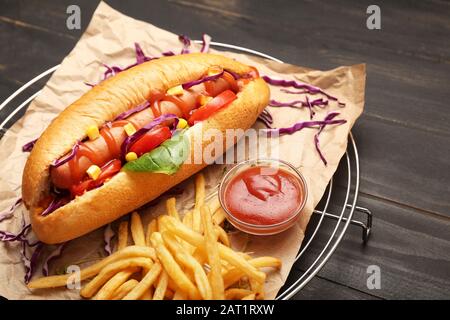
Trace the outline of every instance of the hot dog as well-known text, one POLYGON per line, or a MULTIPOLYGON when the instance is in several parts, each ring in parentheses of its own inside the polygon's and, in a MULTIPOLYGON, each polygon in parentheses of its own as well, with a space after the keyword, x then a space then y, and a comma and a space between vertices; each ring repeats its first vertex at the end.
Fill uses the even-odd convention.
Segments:
MULTIPOLYGON (((212 128, 224 131, 228 129, 247 129, 254 123, 258 115, 268 103, 269 91, 267 84, 260 78, 254 68, 219 55, 197 53, 162 58, 143 63, 104 81, 93 88, 64 110, 46 129, 36 143, 25 166, 23 177, 22 194, 25 205, 29 208, 33 229, 40 240, 47 243, 59 243, 82 235, 112 221, 154 199, 172 187, 206 166, 206 162, 171 164, 170 169, 160 169, 161 163, 154 164, 154 155, 161 153, 162 147, 174 143, 176 137, 195 137, 212 128), (142 168, 143 159, 151 157, 152 165, 159 168, 142 168), (89 135, 90 128, 95 128, 96 136, 89 135), (191 126, 179 127, 183 123, 191 126)), ((211 142, 204 141, 204 146, 211 142)))

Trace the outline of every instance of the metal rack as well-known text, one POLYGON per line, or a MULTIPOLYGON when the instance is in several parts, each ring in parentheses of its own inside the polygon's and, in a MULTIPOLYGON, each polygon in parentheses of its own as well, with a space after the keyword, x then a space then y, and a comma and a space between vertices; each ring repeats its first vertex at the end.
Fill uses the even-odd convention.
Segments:
MULTIPOLYGON (((327 242, 321 250, 315 257, 313 261, 306 269, 299 278, 289 285, 284 287, 282 292, 278 294, 277 299, 286 300, 291 298, 304 287, 321 269, 330 258, 342 240, 350 224, 362 228, 362 241, 364 245, 368 241, 372 227, 372 214, 370 210, 363 207, 357 206, 359 190, 359 180, 360 176, 359 159, 356 143, 350 132, 348 146, 345 157, 347 176, 347 180, 346 193, 339 214, 331 213, 329 210, 330 199, 333 192, 333 179, 329 183, 325 197, 326 201, 323 208, 314 210, 319 219, 315 226, 310 223, 309 228, 312 232, 307 242, 302 247, 295 259, 297 261, 306 254, 313 254, 309 249, 312 242, 316 237, 318 232, 323 225, 324 218, 336 221, 333 230, 329 236, 327 242), (366 216, 366 222, 352 219, 355 211, 362 213, 366 216)), ((40 74, 26 83, 5 100, 0 106, 0 112, 14 100, 19 95, 32 85, 41 79, 53 73, 60 65, 56 65, 40 74)), ((40 91, 37 91, 10 112, 0 124, 0 128, 1 132, 5 132, 9 122, 18 120, 20 112, 25 109, 32 100, 39 95, 40 91)), ((282 63, 282 61, 276 58, 260 52, 246 48, 218 42, 211 42, 211 46, 219 47, 247 53, 282 63)), ((194 39, 193 43, 201 43, 202 41, 194 39)))

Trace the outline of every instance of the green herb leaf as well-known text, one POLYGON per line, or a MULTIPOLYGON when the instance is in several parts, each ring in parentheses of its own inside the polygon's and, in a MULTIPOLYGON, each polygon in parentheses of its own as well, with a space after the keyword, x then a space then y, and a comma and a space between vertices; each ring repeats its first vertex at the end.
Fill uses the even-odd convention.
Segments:
POLYGON ((181 165, 182 165, 189 155, 189 140, 183 132, 180 133, 167 140, 158 147, 149 152, 144 154, 139 158, 124 165, 123 170, 139 172, 149 172, 162 173, 170 175, 176 173, 181 165))

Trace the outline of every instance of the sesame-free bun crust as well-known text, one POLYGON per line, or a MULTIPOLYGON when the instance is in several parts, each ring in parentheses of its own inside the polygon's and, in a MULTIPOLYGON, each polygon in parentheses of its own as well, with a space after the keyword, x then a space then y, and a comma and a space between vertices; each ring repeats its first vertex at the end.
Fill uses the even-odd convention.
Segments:
MULTIPOLYGON (((195 53, 157 59, 141 64, 104 81, 90 90, 56 117, 37 141, 28 159, 23 172, 22 195, 25 205, 29 208, 32 226, 35 233, 40 240, 50 244, 68 241, 94 230, 142 206, 205 167, 206 163, 185 164, 173 175, 144 172, 121 171, 101 187, 87 192, 46 216, 41 215, 43 208, 38 208, 38 204, 50 191, 50 164, 67 153, 77 141, 86 138, 86 128, 92 125, 100 126, 113 119, 121 113, 145 101, 155 92, 163 92, 176 85, 200 78, 210 66, 217 65, 239 74, 251 72, 250 67, 220 55, 195 53)), ((238 94, 238 98, 229 105, 198 125, 193 126, 187 131, 192 143, 206 131, 213 128, 223 132, 227 129, 249 129, 269 101, 269 88, 262 79, 256 79, 249 82, 238 94)), ((201 139, 203 148, 211 142, 201 139)), ((191 159, 194 150, 191 144, 191 159)))

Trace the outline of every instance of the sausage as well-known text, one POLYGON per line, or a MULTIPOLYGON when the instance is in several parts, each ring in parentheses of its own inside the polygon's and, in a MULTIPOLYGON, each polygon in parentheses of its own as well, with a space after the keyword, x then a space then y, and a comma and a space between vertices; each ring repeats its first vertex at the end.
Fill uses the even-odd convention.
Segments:
MULTIPOLYGON (((115 147, 110 149, 102 135, 96 139, 81 143, 80 149, 87 148, 91 150, 95 155, 96 163, 93 163, 87 156, 80 156, 79 159, 73 159, 66 163, 58 167, 52 167, 50 172, 51 180, 54 186, 61 189, 69 189, 75 184, 79 183, 83 178, 87 169, 94 164, 101 166, 105 164, 109 161, 120 157, 120 147, 127 136, 123 127, 113 127, 109 129, 110 135, 113 139, 115 147), (79 176, 74 175, 69 164, 74 161, 78 161, 78 172, 79 176)), ((205 92, 205 86, 201 84, 184 91, 183 95, 178 97, 188 106, 189 112, 198 107, 197 97, 201 94, 207 94, 214 96, 228 89, 230 84, 225 80, 219 77, 214 83, 209 85, 209 91, 205 92)), ((155 118, 151 108, 147 108, 125 119, 134 124, 137 130, 141 128, 155 118)), ((185 116, 178 106, 174 103, 163 99, 159 104, 160 114, 174 114, 180 117, 185 116)))

